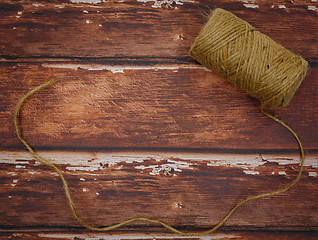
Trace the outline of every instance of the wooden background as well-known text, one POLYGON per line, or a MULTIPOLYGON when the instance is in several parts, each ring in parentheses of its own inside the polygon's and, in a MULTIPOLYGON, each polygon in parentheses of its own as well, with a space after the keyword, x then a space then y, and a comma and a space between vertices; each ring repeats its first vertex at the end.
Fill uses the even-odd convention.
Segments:
POLYGON ((290 133, 260 113, 258 102, 246 95, 212 72, 199 65, 187 55, 190 47, 212 8, 221 7, 231 11, 295 53, 300 54, 310 62, 307 76, 289 106, 275 113, 298 133, 306 150, 305 168, 301 181, 291 190, 281 195, 248 203, 240 208, 218 232, 207 237, 190 237, 186 239, 314 239, 318 238, 318 52, 318 4, 316 0, 244 0, 240 1, 230 0, 201 1, 197 0, 120 0, 65 0, 43 1, 2 0, 0 4, 0 180, 0 239, 185 239, 157 226, 139 222, 111 233, 96 233, 84 230, 73 217, 64 197, 61 182, 54 172, 37 163, 16 138, 13 123, 13 113, 18 100, 28 91, 51 78, 59 80, 54 86, 38 93, 27 101, 22 110, 21 123, 23 134, 40 155, 48 159, 63 171, 68 182, 79 213, 86 221, 95 226, 103 226, 140 216, 161 220, 182 230, 199 231, 213 226, 237 203, 249 196, 275 190, 287 184, 297 175, 299 160, 297 144, 290 133))

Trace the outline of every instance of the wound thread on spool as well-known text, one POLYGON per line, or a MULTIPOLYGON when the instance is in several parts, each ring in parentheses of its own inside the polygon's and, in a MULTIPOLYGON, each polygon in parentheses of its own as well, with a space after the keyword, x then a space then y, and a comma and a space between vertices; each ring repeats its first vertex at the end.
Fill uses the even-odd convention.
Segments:
POLYGON ((211 12, 208 21, 196 38, 190 50, 190 56, 206 67, 219 74, 225 77, 231 82, 251 96, 259 100, 262 104, 270 108, 275 109, 286 106, 293 97, 295 92, 305 77, 308 63, 301 57, 294 54, 267 36, 263 34, 247 22, 237 17, 233 14, 223 9, 217 8, 211 12))

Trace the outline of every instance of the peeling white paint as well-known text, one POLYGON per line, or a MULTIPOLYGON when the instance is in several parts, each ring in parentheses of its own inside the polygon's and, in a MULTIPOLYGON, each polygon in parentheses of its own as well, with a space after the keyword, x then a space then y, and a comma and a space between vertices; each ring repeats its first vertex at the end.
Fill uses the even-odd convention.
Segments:
POLYGON ((255 4, 242 4, 247 8, 253 8, 256 9, 254 8, 259 8, 259 5, 255 4))
POLYGON ((87 179, 83 178, 80 178, 80 181, 85 181, 87 179))
POLYGON ((88 24, 92 22, 90 20, 86 20, 87 25, 88 24))
POLYGON ((318 0, 311 0, 311 2, 318 2, 318 0))
POLYGON ((124 70, 123 69, 120 69, 116 70, 111 70, 112 73, 124 73, 124 70))
POLYGON ((36 3, 31 4, 36 7, 42 6, 46 6, 44 4, 36 3))
POLYGON ((12 197, 13 196, 9 196, 7 197, 11 199, 12 197))
POLYGON ((281 175, 287 175, 285 171, 279 171, 278 174, 281 175))
POLYGON ((260 174, 259 171, 245 170, 242 171, 246 174, 253 175, 259 175, 260 174))
POLYGON ((99 24, 99 27, 102 27, 102 24, 99 24))
POLYGON ((281 9, 285 9, 287 7, 284 5, 278 5, 278 8, 281 9))
MULTIPOLYGON (((164 166, 174 168, 176 174, 185 169, 192 169, 199 162, 205 161, 207 166, 216 167, 220 166, 233 167, 249 171, 261 171, 257 169, 267 163, 274 163, 279 166, 290 165, 299 165, 300 162, 298 154, 252 154, 219 154, 215 153, 167 152, 128 151, 110 152, 84 152, 62 151, 39 151, 38 154, 45 159, 50 159, 50 163, 61 165, 67 164, 66 170, 71 171, 82 171, 83 174, 94 174, 95 171, 108 170, 100 165, 108 163, 108 168, 119 169, 123 168, 122 162, 134 164, 135 169, 144 170, 142 169, 159 169, 163 170, 164 166), (155 161, 150 164, 146 164, 150 160, 155 161), (163 160, 164 164, 160 164, 163 160)), ((10 152, 4 151, 0 151, 0 155, 1 163, 6 163, 14 165, 16 169, 23 169, 30 164, 33 166, 40 165, 36 162, 31 162, 34 158, 28 151, 16 151, 10 152), (24 165, 22 165, 15 159, 24 159, 24 165)), ((305 160, 304 166, 311 172, 315 172, 318 167, 318 154, 307 154, 305 160)), ((14 172, 8 172, 7 174, 13 176, 18 174, 14 172)), ((52 175, 59 175, 55 172, 51 172, 52 175)), ((25 170, 29 172, 30 168, 25 170)), ((157 172, 154 170, 153 173, 157 172)))
POLYGON ((84 191, 82 192, 87 192, 87 189, 85 188, 81 189, 84 191))
POLYGON ((21 165, 16 165, 15 168, 18 169, 22 169, 26 167, 22 165, 21 165))
POLYGON ((105 70, 110 71, 113 73, 122 73, 126 70, 168 70, 189 69, 201 69, 209 72, 213 72, 205 67, 196 65, 174 66, 113 66, 97 64, 55 64, 45 63, 41 65, 44 67, 50 68, 71 69, 77 70, 79 69, 83 69, 93 71, 101 71, 105 70))
POLYGON ((308 10, 314 11, 318 11, 318 8, 315 6, 308 6, 308 10))
POLYGON ((7 172, 8 175, 15 176, 17 175, 17 173, 11 172, 7 172))
POLYGON ((255 0, 242 0, 238 2, 249 3, 255 3, 257 1, 255 0))
POLYGON ((162 6, 175 4, 178 5, 182 5, 186 2, 190 3, 194 3, 194 1, 192 0, 137 0, 137 2, 145 3, 152 2, 153 2, 152 8, 161 8, 162 6))
POLYGON ((71 0, 71 3, 80 3, 95 4, 99 4, 105 2, 105 0, 71 0))
POLYGON ((65 8, 65 4, 57 4, 53 6, 56 8, 61 8, 59 9, 65 8))
POLYGON ((83 10, 83 13, 88 13, 88 11, 87 10, 83 10))
POLYGON ((96 191, 96 195, 99 195, 98 191, 97 193, 96 191))
POLYGON ((318 176, 318 174, 315 172, 308 172, 308 174, 310 177, 314 177, 318 176))
POLYGON ((182 172, 182 170, 187 169, 194 169, 190 166, 196 165, 196 163, 190 163, 182 161, 177 161, 169 159, 160 159, 165 161, 168 162, 163 164, 157 165, 149 165, 147 166, 143 165, 135 166, 135 170, 136 169, 142 170, 141 173, 143 173, 143 170, 149 169, 153 170, 152 171, 148 173, 151 175, 160 175, 161 171, 164 174, 171 176, 177 176, 177 175, 172 173, 177 172, 182 172))
POLYGON ((215 233, 211 236, 178 236, 174 234, 168 234, 162 233, 157 235, 152 233, 142 234, 117 234, 119 235, 108 233, 85 233, 81 234, 61 233, 39 233, 38 235, 39 237, 59 239, 74 239, 97 240, 117 240, 132 239, 139 240, 137 239, 146 240, 153 239, 151 240, 178 239, 188 239, 209 240, 232 239, 238 239, 242 237, 240 235, 236 235, 232 233, 215 233))
POLYGON ((18 180, 14 180, 11 182, 14 182, 10 185, 12 186, 13 186, 13 187, 17 185, 18 180))

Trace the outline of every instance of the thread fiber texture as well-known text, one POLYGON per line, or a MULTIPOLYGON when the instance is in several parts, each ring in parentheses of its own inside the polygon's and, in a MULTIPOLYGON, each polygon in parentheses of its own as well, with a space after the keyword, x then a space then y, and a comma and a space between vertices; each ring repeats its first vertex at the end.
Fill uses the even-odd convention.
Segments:
POLYGON ((206 67, 225 77, 231 82, 251 96, 259 100, 262 104, 274 109, 286 106, 293 97, 296 90, 304 78, 307 70, 308 63, 301 57, 294 54, 262 33, 245 21, 237 17, 233 14, 225 10, 219 8, 212 11, 207 22, 195 40, 190 50, 190 56, 206 67))

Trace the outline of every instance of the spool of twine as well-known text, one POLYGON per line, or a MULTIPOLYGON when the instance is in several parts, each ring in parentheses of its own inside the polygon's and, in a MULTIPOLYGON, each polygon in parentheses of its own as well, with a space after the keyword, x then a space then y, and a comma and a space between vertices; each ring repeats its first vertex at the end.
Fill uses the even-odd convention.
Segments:
MULTIPOLYGON (((287 50, 286 49, 258 31, 249 24, 226 11, 221 9, 216 9, 211 14, 208 22, 203 28, 190 50, 190 55, 199 62, 214 71, 228 78, 230 81, 253 97, 258 99, 262 104, 274 109, 285 106, 289 103, 305 75, 307 67, 307 62, 303 59, 287 50)), ((170 230, 175 233, 186 236, 205 235, 215 231, 222 226, 239 207, 247 202, 261 198, 268 197, 287 191, 299 181, 303 169, 304 159, 304 151, 301 143, 298 137, 294 131, 282 121, 266 112, 261 107, 261 111, 267 116, 280 124, 288 130, 295 138, 299 146, 301 158, 301 163, 297 177, 284 187, 275 191, 254 196, 250 196, 236 204, 216 225, 205 231, 197 232, 186 232, 178 230, 170 225, 158 220, 141 217, 132 218, 114 225, 103 227, 95 227, 88 223, 82 218, 78 214, 66 180, 63 175, 62 171, 45 159, 38 155, 24 138, 21 133, 18 117, 23 103, 32 95, 41 90, 54 84, 56 80, 52 79, 30 91, 19 100, 14 115, 14 123, 17 135, 21 141, 36 160, 50 168, 58 174, 62 182, 67 201, 74 216, 83 227, 96 231, 108 231, 113 230, 136 221, 144 221, 154 224, 160 225, 170 230)))
POLYGON ((206 67, 219 74, 225 77, 231 82, 251 96, 259 100, 263 105, 275 109, 286 106, 293 97, 296 90, 299 86, 304 78, 307 70, 308 63, 301 57, 294 54, 262 33, 245 21, 237 17, 233 14, 225 10, 219 8, 212 11, 207 22, 195 40, 190 50, 190 56, 206 67))

